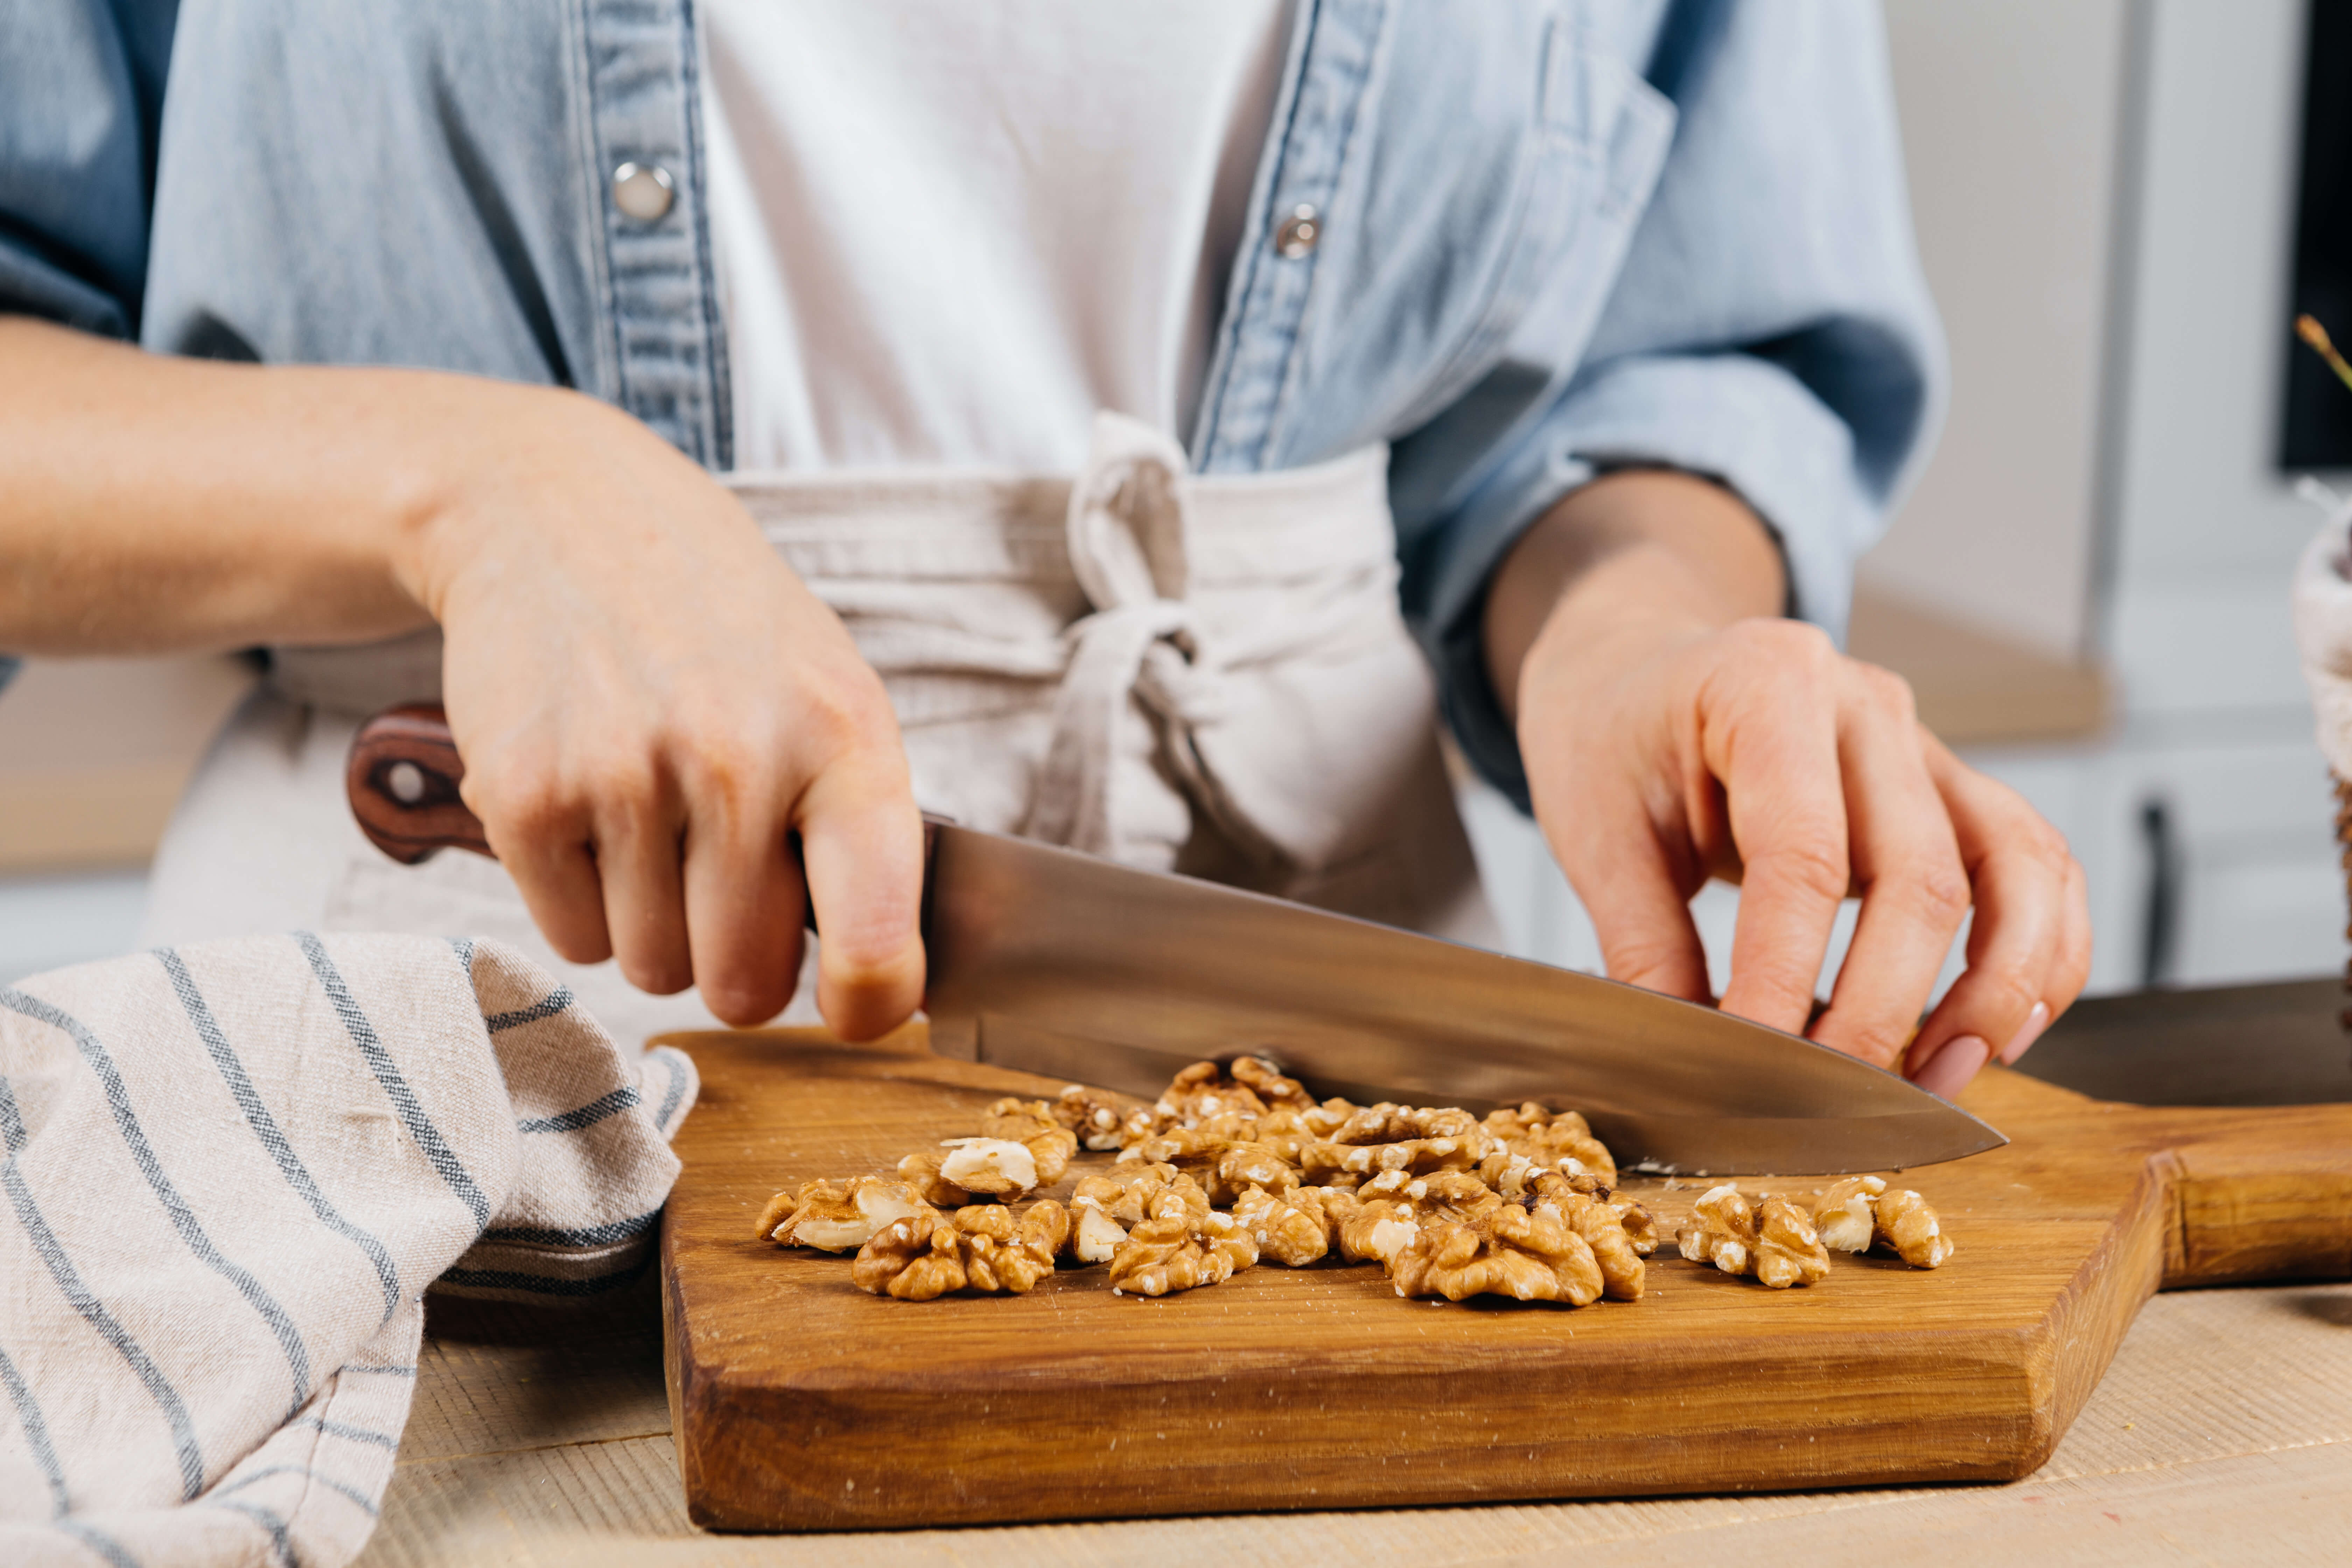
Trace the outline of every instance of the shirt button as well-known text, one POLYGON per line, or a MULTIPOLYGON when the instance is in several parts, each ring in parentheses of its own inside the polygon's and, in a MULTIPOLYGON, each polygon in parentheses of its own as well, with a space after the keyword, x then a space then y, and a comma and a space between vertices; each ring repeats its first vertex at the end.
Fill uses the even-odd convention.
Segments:
POLYGON ((674 185, 670 174, 660 166, 625 161, 614 172, 612 178, 614 200, 623 214, 639 222, 649 224, 662 218, 670 209, 674 201, 674 185))
POLYGON ((1276 246, 1279 254, 1287 258, 1301 258, 1311 253, 1318 243, 1322 230, 1318 210, 1310 204, 1299 204, 1294 207, 1279 226, 1276 237, 1276 246))

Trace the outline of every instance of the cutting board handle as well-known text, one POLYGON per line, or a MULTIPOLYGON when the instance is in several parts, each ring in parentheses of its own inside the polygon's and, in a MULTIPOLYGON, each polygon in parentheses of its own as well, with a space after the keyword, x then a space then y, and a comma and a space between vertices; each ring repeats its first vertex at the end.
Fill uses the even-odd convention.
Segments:
POLYGON ((2143 1110, 2169 1163, 2172 1215, 2167 1243, 2163 1287, 2168 1289, 2265 1280, 2352 1278, 2352 1104, 2293 1107, 2143 1110))
POLYGON ((483 823, 463 801, 459 789, 466 769, 440 704, 410 704, 388 710, 364 721, 354 737, 346 763, 346 792, 355 820, 367 837, 394 860, 411 865, 421 863, 444 848, 457 848, 492 857, 483 823))

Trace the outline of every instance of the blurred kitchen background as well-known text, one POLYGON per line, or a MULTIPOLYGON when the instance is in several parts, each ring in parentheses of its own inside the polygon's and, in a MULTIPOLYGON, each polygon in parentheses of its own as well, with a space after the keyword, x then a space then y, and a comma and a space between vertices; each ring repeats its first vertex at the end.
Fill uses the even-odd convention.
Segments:
MULTIPOLYGON (((1887 18, 1920 246, 1950 340, 1957 386, 1935 462, 1863 570, 1851 647, 1911 679, 1925 718, 1974 763, 2021 790, 2067 835, 2088 871, 2098 945, 2094 991, 2321 974, 2342 964, 2347 910, 2332 835, 2332 801, 2290 640, 2285 597, 2292 565, 2318 516, 2293 496, 2284 459, 2352 469, 2352 395, 2298 362, 2288 327, 2300 298, 2352 339, 2352 314, 2330 317, 2325 265, 2336 180, 2352 130, 2329 96, 2352 77, 2351 37, 2319 0, 1887 0, 1887 18)), ((249 677, 233 660, 31 663, 0 698, 0 982, 133 943, 147 858, 182 779, 249 677)), ((1489 793, 1466 801, 1490 890, 1517 951, 1580 967, 1599 966, 1590 926, 1529 826, 1489 793)), ((1727 951, 1737 894, 1715 887, 1696 905, 1718 966, 1727 951)))

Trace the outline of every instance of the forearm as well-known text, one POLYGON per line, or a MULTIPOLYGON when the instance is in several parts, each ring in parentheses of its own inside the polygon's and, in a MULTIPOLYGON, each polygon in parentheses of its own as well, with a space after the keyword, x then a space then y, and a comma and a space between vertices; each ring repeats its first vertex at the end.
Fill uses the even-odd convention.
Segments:
POLYGON ((1570 492, 1528 531, 1498 568, 1490 585, 1482 628, 1488 674, 1507 714, 1517 721, 1522 672, 1538 640, 1559 644, 1606 638, 1622 629, 1711 631, 1748 617, 1780 616, 1787 602, 1786 573, 1778 548, 1761 520, 1730 490, 1705 479, 1668 470, 1622 469, 1570 492))
POLYGON ((391 636, 432 620, 429 536, 454 488, 478 468, 486 440, 541 392, 460 376, 394 370, 256 366, 168 358, 24 318, 0 318, 0 650, 58 655, 226 648, 273 641, 345 642, 391 636))

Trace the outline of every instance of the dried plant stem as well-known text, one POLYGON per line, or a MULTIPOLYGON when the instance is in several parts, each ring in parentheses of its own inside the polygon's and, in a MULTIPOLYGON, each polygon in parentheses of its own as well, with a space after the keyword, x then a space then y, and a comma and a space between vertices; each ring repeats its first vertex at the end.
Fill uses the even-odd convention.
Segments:
POLYGON ((2347 387, 2352 387, 2352 363, 2348 363, 2334 346, 2327 331, 2315 317, 2306 313, 2297 316, 2295 323, 2296 332, 2303 342, 2316 352, 2347 387))

